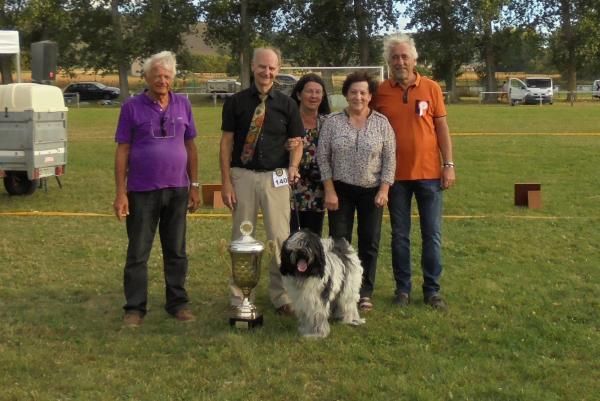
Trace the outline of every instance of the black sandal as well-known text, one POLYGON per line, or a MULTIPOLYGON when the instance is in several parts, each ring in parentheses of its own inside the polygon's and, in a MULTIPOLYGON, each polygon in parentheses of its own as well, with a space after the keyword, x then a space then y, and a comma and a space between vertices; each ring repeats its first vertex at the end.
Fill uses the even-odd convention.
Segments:
POLYGON ((370 297, 363 297, 359 299, 359 301, 358 306, 360 310, 365 311, 369 311, 373 309, 373 304, 370 297))

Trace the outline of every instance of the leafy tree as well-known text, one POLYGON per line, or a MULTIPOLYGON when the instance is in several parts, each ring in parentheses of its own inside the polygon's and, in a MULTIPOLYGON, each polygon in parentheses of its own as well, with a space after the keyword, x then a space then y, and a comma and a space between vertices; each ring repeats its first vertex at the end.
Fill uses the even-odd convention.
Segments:
POLYGON ((79 28, 77 38, 79 59, 78 65, 88 69, 107 72, 118 71, 121 96, 126 98, 129 92, 128 77, 130 67, 134 60, 146 57, 161 50, 169 50, 177 53, 183 50, 183 34, 190 31, 197 21, 197 10, 190 0, 144 0, 135 2, 120 0, 71 0, 74 6, 73 15, 79 28))
POLYGON ((500 56, 497 61, 497 70, 501 72, 529 71, 536 72, 540 72, 548 68, 546 64, 545 37, 534 29, 526 27, 522 27, 516 28, 511 26, 507 26, 496 33, 496 41, 500 56))
MULTIPOLYGON (((486 91, 496 91, 498 86, 496 79, 496 74, 498 61, 502 56, 503 42, 499 41, 500 35, 499 28, 502 23, 502 7, 507 4, 509 0, 470 0, 468 3, 470 9, 475 45, 482 63, 483 67, 480 71, 485 87, 486 91)), ((493 94, 488 100, 495 100, 497 97, 493 94)))
POLYGON ((192 54, 187 50, 178 54, 178 63, 181 69, 197 72, 220 73, 227 71, 231 57, 227 56, 218 55, 196 54, 192 54))
MULTIPOLYGON (((70 36, 68 32, 71 23, 71 19, 68 9, 67 0, 5 0, 0 9, 0 22, 3 28, 7 29, 18 30, 20 35, 21 49, 27 49, 23 51, 24 55, 28 54, 31 43, 43 40, 52 40, 58 43, 58 49, 64 49, 64 55, 61 51, 61 61, 65 60, 68 64, 69 54, 68 49, 72 47, 70 36)), ((3 83, 12 81, 11 72, 11 62, 10 57, 0 57, 2 67, 3 83)))
POLYGON ((207 23, 207 28, 203 35, 208 44, 217 45, 230 52, 232 59, 238 61, 241 83, 244 88, 250 86, 250 62, 252 47, 266 44, 265 40, 273 29, 277 11, 283 0, 263 0, 259 1, 239 0, 202 0, 198 5, 201 18, 207 23))
POLYGON ((287 0, 282 10, 279 31, 276 40, 288 55, 292 55, 297 64, 321 66, 358 65, 370 65, 381 62, 381 39, 378 33, 382 28, 395 26, 399 17, 392 0, 321 0, 317 1, 287 0))
POLYGON ((582 68, 584 75, 591 79, 600 79, 600 0, 592 0, 588 11, 582 18, 580 22, 581 36, 582 38, 580 50, 580 54, 582 59, 582 68))
MULTIPOLYGON (((202 1, 200 5, 207 27, 205 38, 211 43, 229 48, 233 59, 237 60, 250 59, 245 53, 250 51, 251 47, 267 43, 273 44, 281 48, 287 60, 292 59, 296 65, 316 65, 320 66, 370 64, 379 59, 381 40, 375 35, 382 27, 394 25, 398 17, 391 0, 321 0, 317 1, 295 0, 268 0, 260 2, 237 0, 202 1)), ((249 62, 241 62, 242 82, 244 86, 244 74, 247 70, 249 62)))
POLYGON ((170 50, 178 53, 183 47, 183 34, 193 32, 199 17, 199 9, 194 5, 192 0, 145 0, 142 4, 139 14, 139 21, 137 25, 141 29, 137 33, 142 35, 140 54, 145 57, 163 50, 170 50))
POLYGON ((324 0, 320 1, 300 1, 287 1, 282 16, 283 20, 279 22, 279 33, 274 39, 279 46, 293 59, 295 65, 333 66, 355 65, 359 62, 357 48, 357 34, 352 22, 354 18, 354 9, 345 1, 324 0))
MULTIPOLYGON (((393 27, 400 16, 393 6, 393 2, 388 0, 321 0, 317 1, 287 0, 279 14, 278 32, 274 35, 272 40, 283 49, 285 54, 292 59, 294 64, 300 66, 348 66, 382 64, 382 39, 378 32, 385 27, 393 27)), ((328 91, 333 94, 333 79, 331 70, 324 70, 322 76, 328 91)))
POLYGON ((567 81, 568 99, 575 96, 577 73, 577 69, 581 68, 585 59, 583 46, 586 42, 584 36, 584 26, 583 21, 587 20, 597 7, 597 0, 512 0, 510 10, 527 24, 537 27, 541 32, 549 32, 549 44, 552 51, 552 59, 555 65, 567 81))
POLYGON ((31 42, 42 40, 52 40, 58 43, 60 66, 67 70, 77 67, 106 72, 118 71, 122 96, 126 96, 129 92, 127 79, 130 66, 135 59, 144 57, 161 50, 180 51, 183 47, 182 35, 190 31, 197 21, 198 11, 192 0, 140 0, 136 1, 120 0, 5 0, 0 10, 0 21, 3 25, 21 31, 22 47, 28 48, 31 42))
POLYGON ((115 0, 72 0, 74 24, 80 28, 76 30, 75 42, 78 43, 77 60, 71 65, 95 71, 110 72, 117 71, 119 75, 119 84, 122 99, 126 98, 129 92, 128 79, 129 66, 138 55, 141 45, 142 35, 138 30, 139 9, 130 2, 115 0), (123 21, 127 19, 127 24, 123 21))
POLYGON ((456 79, 460 74, 462 65, 471 61, 474 54, 474 47, 471 16, 467 3, 455 0, 409 0, 406 9, 406 16, 410 18, 407 28, 419 31, 414 36, 418 47, 420 62, 425 64, 430 63, 434 79, 443 80, 451 102, 458 100, 456 88, 456 79))

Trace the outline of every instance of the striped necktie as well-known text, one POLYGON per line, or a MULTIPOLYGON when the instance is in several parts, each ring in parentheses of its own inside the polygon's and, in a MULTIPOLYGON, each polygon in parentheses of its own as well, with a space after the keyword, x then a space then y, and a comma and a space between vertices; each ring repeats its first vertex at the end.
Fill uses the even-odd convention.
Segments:
POLYGON ((256 108, 253 115, 243 148, 241 156, 242 164, 246 164, 251 161, 255 152, 257 142, 262 130, 266 111, 266 104, 267 94, 258 94, 261 101, 256 108))

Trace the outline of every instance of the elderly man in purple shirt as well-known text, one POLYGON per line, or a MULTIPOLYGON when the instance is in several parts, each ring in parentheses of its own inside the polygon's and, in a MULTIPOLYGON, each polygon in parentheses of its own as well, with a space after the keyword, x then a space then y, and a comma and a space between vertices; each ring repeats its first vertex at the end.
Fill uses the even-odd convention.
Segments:
POLYGON ((195 211, 200 203, 197 169, 198 157, 194 139, 197 135, 189 101, 185 97, 175 94, 170 90, 176 71, 176 60, 171 52, 164 51, 156 54, 146 60, 143 67, 144 76, 148 89, 142 93, 127 100, 122 107, 115 137, 117 144, 115 163, 116 196, 113 206, 118 221, 126 220, 127 235, 129 240, 124 273, 125 310, 124 325, 130 327, 140 326, 147 311, 147 263, 158 226, 164 261, 164 271, 166 290, 166 311, 179 321, 191 321, 195 319, 188 307, 188 297, 185 286, 188 265, 185 240, 187 211, 195 211))

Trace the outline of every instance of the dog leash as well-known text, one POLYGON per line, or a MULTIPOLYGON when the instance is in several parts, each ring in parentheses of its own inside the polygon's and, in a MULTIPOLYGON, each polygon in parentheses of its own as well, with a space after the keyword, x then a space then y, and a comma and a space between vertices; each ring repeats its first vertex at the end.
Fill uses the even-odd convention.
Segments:
POLYGON ((294 194, 296 188, 297 182, 293 182, 291 186, 292 186, 291 196, 297 224, 298 230, 296 231, 300 231, 301 229, 299 213, 298 207, 298 203, 295 196, 295 192, 294 194))

